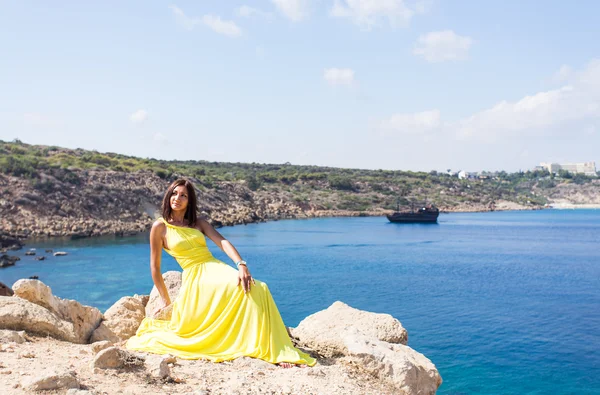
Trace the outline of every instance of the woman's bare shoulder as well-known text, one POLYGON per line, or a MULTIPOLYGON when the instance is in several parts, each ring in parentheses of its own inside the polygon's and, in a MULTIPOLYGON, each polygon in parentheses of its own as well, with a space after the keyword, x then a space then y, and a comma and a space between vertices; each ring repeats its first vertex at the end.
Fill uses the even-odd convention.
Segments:
POLYGON ((196 221, 196 225, 195 228, 203 232, 206 230, 207 225, 209 225, 208 221, 202 218, 198 218, 196 221))
POLYGON ((163 219, 162 218, 158 218, 160 219, 155 220, 152 226, 152 230, 158 231, 162 231, 161 232, 166 230, 166 225, 163 219))

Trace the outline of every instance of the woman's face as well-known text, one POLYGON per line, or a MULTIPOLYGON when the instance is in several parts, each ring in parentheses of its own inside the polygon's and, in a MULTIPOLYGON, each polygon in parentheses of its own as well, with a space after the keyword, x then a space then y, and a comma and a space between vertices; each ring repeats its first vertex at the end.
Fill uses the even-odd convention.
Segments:
POLYGON ((185 185, 179 185, 174 189, 170 198, 170 203, 172 211, 184 211, 184 213, 187 208, 188 202, 188 193, 187 189, 185 185))

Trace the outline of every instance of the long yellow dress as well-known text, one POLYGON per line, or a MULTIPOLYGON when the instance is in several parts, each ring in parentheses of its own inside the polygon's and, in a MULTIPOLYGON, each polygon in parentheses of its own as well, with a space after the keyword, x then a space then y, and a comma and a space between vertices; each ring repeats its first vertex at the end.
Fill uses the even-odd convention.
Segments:
POLYGON ((168 248, 164 250, 175 258, 183 270, 181 287, 178 296, 174 302, 170 321, 145 318, 134 336, 125 343, 128 349, 161 354, 171 354, 184 359, 205 359, 218 362, 234 359, 243 356, 258 358, 274 364, 285 362, 312 366, 316 363, 315 359, 295 348, 292 344, 279 312, 266 284, 257 280, 249 293, 244 294, 242 287, 237 285, 239 271, 212 256, 206 245, 206 240, 202 232, 193 228, 174 226, 162 219, 167 228, 166 237, 168 248))

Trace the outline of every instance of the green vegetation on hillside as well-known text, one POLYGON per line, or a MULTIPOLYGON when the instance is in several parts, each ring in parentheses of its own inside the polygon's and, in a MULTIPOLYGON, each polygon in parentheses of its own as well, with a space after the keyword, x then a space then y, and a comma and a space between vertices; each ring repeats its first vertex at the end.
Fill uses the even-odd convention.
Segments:
POLYGON ((285 195, 300 206, 312 204, 321 209, 371 210, 379 208, 394 209, 399 198, 404 204, 409 200, 431 201, 439 206, 452 207, 464 204, 486 205, 501 199, 523 204, 542 205, 547 202, 542 191, 554 188, 558 182, 586 183, 592 181, 592 177, 564 172, 556 176, 544 171, 484 173, 477 179, 462 180, 437 171, 425 172, 352 169, 284 164, 230 163, 202 161, 169 161, 139 158, 112 153, 102 153, 80 149, 68 149, 52 146, 27 145, 17 140, 13 142, 0 142, 0 174, 11 175, 30 179, 35 188, 44 191, 52 191, 53 183, 46 175, 77 186, 87 171, 94 169, 121 172, 151 171, 161 178, 169 180, 182 176, 195 178, 202 188, 213 188, 216 182, 244 180, 252 191, 285 195), (533 192, 535 187, 539 193, 533 192))

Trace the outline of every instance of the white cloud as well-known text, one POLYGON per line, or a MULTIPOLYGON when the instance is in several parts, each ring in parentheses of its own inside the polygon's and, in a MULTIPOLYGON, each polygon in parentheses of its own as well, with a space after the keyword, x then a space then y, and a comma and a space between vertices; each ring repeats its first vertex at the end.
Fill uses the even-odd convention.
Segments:
POLYGON ((420 36, 413 51, 414 54, 422 57, 429 62, 439 62, 461 60, 467 58, 469 50, 473 43, 473 39, 466 36, 459 36, 451 30, 433 32, 420 36))
POLYGON ((295 22, 299 21, 303 19, 308 16, 310 9, 310 5, 308 0, 271 0, 272 2, 283 15, 295 22))
POLYGON ((178 24, 187 30, 192 30, 199 25, 203 25, 218 33, 231 37, 236 37, 241 36, 242 32, 241 28, 234 23, 236 22, 223 20, 220 17, 212 15, 205 15, 201 18, 195 17, 190 17, 185 14, 183 10, 174 5, 169 6, 175 16, 178 24))
POLYGON ((573 71, 570 66, 566 65, 563 65, 553 76, 552 78, 553 82, 559 83, 563 83, 567 80, 572 76, 573 71))
POLYGON ((575 77, 580 85, 588 90, 592 90, 596 93, 600 93, 600 59, 594 59, 588 64, 584 70, 576 74, 575 77))
POLYGON ((596 127, 592 125, 587 125, 589 126, 585 126, 583 130, 584 135, 589 136, 596 134, 597 127, 596 129, 596 127))
POLYGON ((387 119, 380 121, 380 128, 388 132, 429 134, 453 136, 457 140, 490 143, 516 141, 531 137, 541 140, 557 136, 569 137, 580 134, 593 135, 600 126, 600 59, 591 61, 583 70, 577 72, 573 71, 567 85, 560 88, 536 93, 511 102, 504 100, 487 109, 475 113, 457 121, 443 121, 438 110, 409 114, 396 114, 387 119))
POLYGON ((414 8, 416 14, 423 14, 427 13, 431 9, 433 4, 433 0, 420 0, 415 3, 414 8))
POLYGON ((175 16, 178 23, 183 27, 188 30, 193 30, 195 26, 201 24, 202 22, 200 18, 192 18, 187 16, 181 9, 174 5, 170 5, 169 7, 172 11, 175 16))
POLYGON ((130 115, 130 121, 137 124, 142 123, 147 120, 148 116, 149 115, 147 111, 143 109, 139 109, 130 115))
POLYGON ((246 5, 236 8, 235 12, 237 16, 247 18, 263 18, 268 19, 272 18, 272 14, 246 5))
POLYGON ((412 10, 406 5, 404 0, 334 0, 334 4, 330 12, 332 16, 337 17, 348 18, 363 29, 368 30, 377 25, 383 20, 387 19, 392 28, 408 26, 412 17, 417 13, 422 13, 427 11, 426 2, 418 2, 415 10, 412 10))
POLYGON ((336 85, 354 85, 354 70, 347 68, 330 68, 324 70, 323 78, 331 85, 335 86, 336 85))
POLYGON ((211 15, 206 15, 202 17, 202 21, 206 26, 210 28, 214 31, 221 34, 231 37, 239 37, 242 33, 241 29, 232 21, 223 21, 220 17, 211 15))
POLYGON ((551 134, 555 128, 568 122, 584 119, 592 115, 588 108, 580 102, 579 94, 574 86, 568 85, 559 89, 541 92, 523 98, 515 102, 502 101, 491 108, 474 114, 460 121, 456 126, 456 133, 459 138, 466 139, 475 139, 487 141, 495 141, 500 138, 511 137, 517 137, 522 134, 535 135, 551 134))
POLYGON ((382 121, 380 125, 382 129, 388 133, 405 134, 424 134, 428 132, 433 131, 441 125, 440 120, 440 112, 438 109, 416 113, 401 113, 392 115, 390 118, 382 121))

